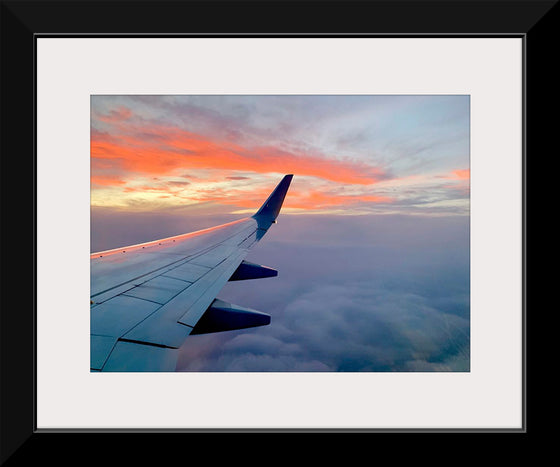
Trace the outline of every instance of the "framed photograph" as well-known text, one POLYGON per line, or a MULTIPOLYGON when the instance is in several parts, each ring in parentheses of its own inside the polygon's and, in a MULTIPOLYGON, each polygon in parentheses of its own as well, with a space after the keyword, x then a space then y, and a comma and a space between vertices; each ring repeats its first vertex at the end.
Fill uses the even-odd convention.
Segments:
MULTIPOLYGON (((157 433, 527 433, 526 243, 528 128, 536 141, 544 130, 537 112, 528 113, 527 98, 543 98, 543 86, 528 90, 528 73, 540 82, 546 65, 541 55, 557 23, 555 2, 470 2, 342 5, 318 2, 301 6, 294 31, 284 30, 284 21, 296 6, 251 5, 253 16, 275 16, 268 31, 255 30, 246 19, 246 6, 232 2, 217 7, 240 22, 220 32, 207 19, 192 25, 192 18, 204 18, 213 5, 137 3, 141 27, 126 20, 131 3, 56 3, 3 2, 3 34, 20 48, 1 47, 6 73, 2 124, 5 170, 4 212, 15 217, 22 208, 9 202, 20 163, 33 175, 26 229, 33 274, 25 302, 11 294, 14 278, 3 281, 4 311, 18 306, 18 315, 2 313, 3 460, 27 458, 29 442, 76 432, 157 433), (302 24, 320 9, 328 19, 319 32, 302 24), (178 28, 180 15, 191 19, 178 28)), ((4 232, 5 259, 20 264, 22 254, 11 246, 18 233, 4 232)))

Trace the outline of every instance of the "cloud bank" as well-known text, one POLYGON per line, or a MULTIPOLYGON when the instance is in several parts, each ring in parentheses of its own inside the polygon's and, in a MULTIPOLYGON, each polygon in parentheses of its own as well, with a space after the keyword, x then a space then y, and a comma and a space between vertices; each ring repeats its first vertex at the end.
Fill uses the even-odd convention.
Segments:
POLYGON ((182 349, 178 371, 307 371, 470 371, 470 322, 468 220, 460 217, 450 218, 411 219, 394 216, 364 216, 339 223, 337 228, 327 230, 327 226, 338 219, 321 219, 319 223, 298 217, 284 216, 281 221, 285 227, 268 233, 248 259, 279 268, 279 276, 275 279, 229 284, 220 293, 221 298, 272 314, 272 324, 266 327, 189 338, 182 349))

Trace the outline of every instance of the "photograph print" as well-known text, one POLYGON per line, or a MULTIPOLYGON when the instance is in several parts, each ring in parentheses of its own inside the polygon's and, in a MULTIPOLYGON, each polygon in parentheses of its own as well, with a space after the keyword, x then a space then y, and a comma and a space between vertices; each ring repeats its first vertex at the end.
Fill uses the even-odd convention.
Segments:
POLYGON ((90 372, 470 372, 470 95, 91 95, 91 115, 90 372))

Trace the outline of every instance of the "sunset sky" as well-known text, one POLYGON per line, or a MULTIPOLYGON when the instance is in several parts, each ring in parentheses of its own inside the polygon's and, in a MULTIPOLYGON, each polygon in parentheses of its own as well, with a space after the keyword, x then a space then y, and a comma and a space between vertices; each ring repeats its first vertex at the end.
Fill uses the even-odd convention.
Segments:
POLYGON ((221 224, 255 213, 285 173, 295 174, 278 221, 249 253, 247 260, 279 269, 279 277, 228 283, 217 296, 224 300, 271 314, 271 325, 260 328, 189 337, 180 352, 179 371, 469 371, 470 365, 470 97, 461 95, 375 96, 348 95, 342 96, 111 96, 91 96, 91 252, 149 241, 221 224))
POLYGON ((324 214, 411 213, 433 215, 469 213, 469 96, 294 96, 91 96, 91 206, 140 211, 195 206, 202 211, 240 214, 254 211, 283 174, 294 173, 295 177, 282 213, 324 214))

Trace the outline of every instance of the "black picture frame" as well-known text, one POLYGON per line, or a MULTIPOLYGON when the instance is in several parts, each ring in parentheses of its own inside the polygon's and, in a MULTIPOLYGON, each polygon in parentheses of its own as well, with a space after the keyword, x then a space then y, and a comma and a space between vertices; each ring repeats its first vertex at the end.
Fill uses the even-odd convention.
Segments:
MULTIPOLYGON (((524 194, 523 198, 524 320, 524 417, 522 430, 446 430, 458 433, 500 433, 539 436, 543 428, 538 417, 540 402, 528 398, 537 392, 536 371, 528 371, 540 353, 536 348, 546 337, 533 338, 537 318, 526 313, 533 297, 541 295, 544 282, 528 277, 528 252, 539 258, 541 251, 527 248, 533 230, 528 230, 528 220, 544 221, 527 210, 533 200, 548 199, 542 192, 543 184, 530 181, 529 174, 551 154, 557 125, 543 113, 541 103, 556 109, 558 98, 552 91, 557 85, 551 62, 558 21, 558 1, 395 1, 221 2, 153 1, 1 1, 2 119, 1 157, 2 177, 2 285, 0 358, 1 390, 0 461, 9 465, 26 464, 36 452, 43 461, 69 458, 68 446, 76 442, 88 450, 86 458, 100 461, 112 451, 108 447, 120 446, 118 453, 110 454, 112 463, 124 459, 130 462, 147 460, 145 452, 137 449, 140 437, 154 433, 170 453, 187 441, 192 444, 194 435, 220 433, 215 431, 132 430, 133 436, 122 436, 106 445, 110 432, 90 430, 71 432, 38 432, 36 428, 35 345, 36 276, 35 249, 36 244, 35 207, 35 46, 37 37, 147 37, 182 35, 205 37, 220 36, 330 37, 334 36, 433 37, 522 37, 524 44, 524 194), (95 441, 84 441, 83 433, 93 434, 95 441), (24 180, 14 174, 27 174, 24 180)), ((403 430, 266 430, 276 434, 302 433, 379 435, 398 433, 403 430)), ((228 434, 244 434, 243 430, 222 430, 228 434)), ((429 433, 435 431, 418 429, 404 432, 429 433)), ((248 430, 248 435, 265 434, 248 430)))

